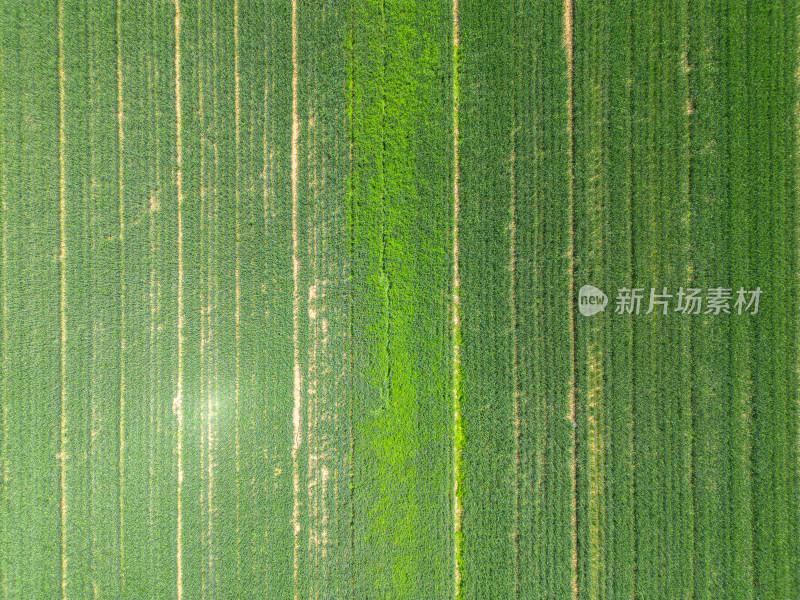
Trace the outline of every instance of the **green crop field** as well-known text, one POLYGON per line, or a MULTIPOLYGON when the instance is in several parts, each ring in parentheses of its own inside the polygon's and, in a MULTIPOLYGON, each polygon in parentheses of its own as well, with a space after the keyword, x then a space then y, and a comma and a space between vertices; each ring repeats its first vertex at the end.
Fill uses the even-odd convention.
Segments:
POLYGON ((800 5, 796 2, 577 0, 341 0, 0 0, 0 599, 509 600, 787 600, 800 598, 800 146, 800 5))

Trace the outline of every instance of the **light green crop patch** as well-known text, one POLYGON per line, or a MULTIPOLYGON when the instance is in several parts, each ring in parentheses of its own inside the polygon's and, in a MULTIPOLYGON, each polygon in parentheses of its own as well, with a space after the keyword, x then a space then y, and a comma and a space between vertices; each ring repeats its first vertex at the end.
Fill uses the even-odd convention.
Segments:
MULTIPOLYGON (((430 555, 432 541, 425 536, 425 521, 435 519, 436 508, 420 488, 427 464, 424 445, 431 437, 419 405, 426 392, 426 377, 446 378, 446 374, 423 374, 433 332, 427 328, 436 320, 421 312, 431 309, 415 300, 431 276, 419 267, 417 259, 426 260, 429 244, 427 239, 420 248, 419 229, 446 226, 430 219, 429 202, 436 201, 420 192, 436 187, 437 173, 422 170, 424 151, 448 151, 446 131, 429 131, 419 126, 438 99, 433 58, 438 42, 428 33, 424 20, 437 10, 434 2, 421 7, 415 3, 376 3, 360 6, 354 26, 355 72, 352 81, 354 88, 354 204, 355 250, 365 271, 358 274, 364 287, 360 299, 368 313, 359 325, 365 336, 368 364, 363 365, 369 385, 369 411, 358 415, 356 447, 363 450, 357 461, 370 465, 375 480, 356 482, 356 497, 375 499, 367 509, 364 585, 383 596, 404 598, 424 595, 426 566, 421 557, 430 555)), ((446 261, 430 260, 431 268, 446 268, 446 261)))

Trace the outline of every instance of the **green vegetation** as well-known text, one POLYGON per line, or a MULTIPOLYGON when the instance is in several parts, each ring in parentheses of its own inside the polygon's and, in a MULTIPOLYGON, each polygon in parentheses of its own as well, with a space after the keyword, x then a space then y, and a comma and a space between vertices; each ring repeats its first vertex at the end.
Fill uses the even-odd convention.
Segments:
POLYGON ((352 59, 352 262, 353 458, 354 521, 353 572, 355 597, 393 598, 444 597, 452 590, 451 469, 452 418, 449 316, 451 193, 448 176, 451 150, 449 66, 450 57, 450 5, 442 1, 353 4, 352 59))
POLYGON ((310 3, 265 0, 17 1, 0 5, 0 598, 75 598, 476 599, 497 598, 785 600, 800 590, 800 416, 798 400, 798 27, 796 2, 510 2, 422 0, 310 3), (684 315, 675 311, 678 288, 763 290, 758 314, 684 315), (610 297, 605 312, 586 318, 575 309, 581 285, 594 284, 610 297), (617 289, 644 288, 640 315, 614 313, 617 289), (647 314, 650 287, 673 294, 669 314, 647 314))
POLYGON ((462 599, 513 597, 516 561, 511 542, 516 524, 514 503, 515 465, 513 418, 514 384, 512 377, 513 309, 510 300, 510 204, 512 185, 509 169, 513 112, 508 108, 512 99, 512 4, 462 3, 460 21, 460 182, 459 256, 461 287, 461 409, 464 435, 462 472, 463 538, 462 599))

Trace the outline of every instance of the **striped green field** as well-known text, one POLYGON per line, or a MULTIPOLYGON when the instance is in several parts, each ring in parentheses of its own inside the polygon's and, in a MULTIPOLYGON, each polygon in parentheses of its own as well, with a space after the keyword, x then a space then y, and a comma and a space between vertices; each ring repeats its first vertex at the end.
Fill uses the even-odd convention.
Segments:
POLYGON ((677 599, 786 600, 800 595, 800 458, 798 168, 800 22, 797 2, 579 1, 380 0, 306 3, 265 0, 6 0, 0 2, 0 598, 273 599, 677 599), (604 311, 585 317, 580 292, 588 284, 608 295, 604 311), (737 293, 761 289, 759 310, 738 310, 737 293), (623 289, 641 290, 641 310, 627 311, 618 303, 623 289), (702 311, 676 310, 690 289, 701 290, 702 311), (712 310, 712 289, 730 289, 729 311, 712 310), (670 295, 667 310, 651 302, 651 292, 670 295))

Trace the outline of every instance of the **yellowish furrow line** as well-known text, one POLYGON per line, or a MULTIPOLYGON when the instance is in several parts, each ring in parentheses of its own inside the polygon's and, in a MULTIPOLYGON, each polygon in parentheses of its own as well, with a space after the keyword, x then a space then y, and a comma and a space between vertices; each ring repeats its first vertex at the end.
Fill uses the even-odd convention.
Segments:
MULTIPOLYGON (((0 287, 3 299, 2 310, 2 353, 0 357, 0 389, 7 390, 8 363, 8 346, 9 342, 8 327, 9 318, 7 277, 8 269, 8 194, 5 162, 3 160, 0 164, 0 206, 2 210, 2 272, 4 276, 0 278, 0 287)), ((3 482, 0 499, 0 510, 5 510, 10 477, 10 468, 8 452, 9 424, 9 402, 2 402, 2 448, 0 448, 0 458, 3 482)), ((1 581, 3 598, 10 598, 9 585, 9 577, 3 577, 1 581)), ((5 151, 5 141, 0 130, 0 151, 5 151)))
MULTIPOLYGON (((96 600, 101 597, 100 580, 97 563, 103 550, 100 539, 101 529, 94 521, 91 530, 91 556, 90 567, 92 575, 92 597, 96 600)), ((96 397, 91 400, 91 410, 90 451, 92 459, 99 455, 98 445, 102 432, 102 419, 101 404, 96 397)), ((98 389, 101 372, 96 366, 101 356, 97 333, 101 328, 101 317, 93 315, 93 327, 91 339, 92 353, 92 369, 91 383, 92 389, 98 389)), ((94 506, 97 496, 96 492, 99 476, 96 469, 91 470, 91 491, 90 496, 91 514, 94 518, 94 506)), ((96 196, 94 192, 99 186, 95 169, 92 163, 89 174, 89 186, 92 206, 96 205, 96 196)), ((96 133, 92 127, 88 144, 93 148, 97 145, 96 133)), ((90 73, 95 73, 96 68, 94 56, 90 55, 89 60, 90 73)), ((91 101, 91 114, 96 114, 95 102, 91 101)), ((89 36, 93 41, 96 34, 93 28, 89 36)), ((96 236, 97 232, 93 230, 92 235, 96 236)), ((92 86, 97 83, 93 79, 92 86)))
MULTIPOLYGON (((269 231, 270 221, 275 214, 275 207, 274 170, 275 164, 274 149, 270 142, 269 135, 274 135, 275 124, 270 121, 270 84, 274 83, 269 79, 275 75, 271 71, 269 49, 265 42, 264 58, 265 64, 263 99, 263 105, 264 123, 262 144, 263 160, 263 211, 265 232, 269 231)), ((274 28, 274 22, 270 23, 274 28)), ((266 316, 269 316, 267 311, 266 316)))
MULTIPOLYGON (((211 572, 211 472, 209 451, 211 394, 208 385, 209 373, 206 349, 208 345, 210 310, 210 282, 211 272, 208 242, 208 201, 206 192, 205 127, 204 85, 203 72, 205 67, 204 54, 205 49, 201 42, 199 52, 197 81, 198 91, 198 115, 200 130, 199 158, 200 162, 199 177, 200 212, 200 257, 207 262, 201 266, 200 281, 200 303, 201 311, 200 334, 200 396, 204 414, 201 423, 200 458, 201 487, 205 476, 205 488, 201 494, 201 504, 202 518, 206 518, 205 527, 201 532, 202 542, 201 547, 208 558, 205 569, 201 569, 201 599, 208 598, 208 578, 211 572)), ((197 21, 197 32, 203 32, 202 10, 198 10, 197 21)))
POLYGON ((299 600, 299 557, 301 528, 299 519, 300 505, 300 489, 298 455, 302 443, 301 388, 301 375, 299 333, 300 277, 298 218, 299 123, 298 108, 298 59, 297 0, 292 0, 292 62, 293 66, 292 83, 292 132, 291 165, 292 225, 293 300, 293 334, 294 356, 293 415, 293 442, 292 447, 294 504, 292 517, 294 537, 293 576, 294 600, 299 600))
POLYGON ((587 434, 589 459, 588 464, 589 493, 588 500, 590 561, 588 578, 589 584, 588 594, 590 598, 600 598, 602 591, 602 580, 604 567, 601 528, 603 504, 603 486, 604 482, 603 455, 604 448, 602 414, 602 383, 603 379, 602 354, 593 341, 587 349, 589 363, 587 380, 588 396, 588 430, 587 434))
MULTIPOLYGON (((569 144, 568 150, 569 160, 569 195, 570 217, 569 275, 570 291, 569 326, 572 337, 570 348, 570 363, 572 367, 569 385, 570 392, 568 417, 571 422, 575 424, 577 395, 575 331, 575 280, 575 224, 574 161, 574 57, 573 34, 573 0, 564 0, 564 33, 563 42, 566 51, 568 84, 568 120, 569 144)), ((571 524, 572 534, 571 564, 573 600, 578 599, 578 551, 577 528, 577 433, 574 427, 571 433, 570 479, 572 488, 571 524)))
POLYGON ((313 403, 309 397, 309 448, 313 448, 313 464, 309 454, 309 492, 313 491, 313 541, 310 537, 310 549, 314 554, 315 574, 310 578, 317 587, 310 596, 316 599, 324 596, 328 585, 327 552, 327 529, 328 517, 325 504, 328 452, 330 441, 327 430, 319 431, 320 422, 326 423, 335 421, 336 409, 327 414, 326 407, 330 406, 325 378, 328 371, 327 356, 328 329, 325 300, 327 279, 324 274, 327 229, 325 225, 324 188, 325 178, 324 125, 317 121, 318 107, 315 103, 309 123, 309 136, 310 140, 309 163, 312 167, 311 171, 314 213, 314 223, 313 236, 309 243, 310 253, 313 258, 314 280, 309 292, 309 325, 313 333, 312 350, 309 356, 309 377, 313 379, 313 403))
MULTIPOLYGON (((602 596, 605 576, 605 549, 603 545, 603 530, 605 506, 604 490, 605 486, 605 410, 603 394, 603 384, 604 378, 602 345, 598 343, 602 335, 602 329, 597 321, 592 321, 588 328, 589 340, 585 343, 587 368, 586 383, 586 400, 587 404, 586 435, 588 493, 585 500, 588 530, 587 542, 588 550, 584 596, 596 600, 602 596)), ((603 253, 603 201, 607 185, 604 178, 603 163, 604 151, 602 140, 593 142, 588 169, 588 176, 586 216, 582 215, 592 233, 592 240, 583 251, 594 266, 596 275, 601 272, 603 253)), ((600 103, 593 102, 588 111, 592 118, 591 128, 596 136, 601 127, 602 117, 600 103)), ((602 76, 594 71, 590 76, 597 86, 602 76)))
MULTIPOLYGON (((348 172, 349 180, 348 191, 349 195, 348 208, 351 224, 349 228, 350 240, 349 238, 350 262, 347 271, 349 276, 353 272, 355 233, 353 226, 355 214, 355 163, 354 159, 355 137, 355 28, 354 5, 350 2, 349 61, 348 84, 348 172)), ((347 427, 348 425, 347 483, 349 495, 349 511, 350 521, 348 545, 348 551, 351 557, 355 555, 355 529, 356 515, 355 492, 355 398, 350 398, 348 402, 347 427)), ((345 571, 349 577, 349 597, 355 598, 356 580, 352 566, 348 566, 345 571)), ((351 317, 348 332, 348 348, 352 350, 354 342, 354 329, 351 317)), ((354 297, 352 284, 348 284, 350 314, 351 316, 354 297)), ((351 370, 351 376, 355 365, 353 353, 350 354, 348 363, 351 370)))
MULTIPOLYGON (((263 221, 266 246, 266 234, 269 230, 270 224, 270 216, 272 211, 270 205, 271 187, 273 179, 273 157, 269 143, 268 131, 269 115, 269 73, 265 72, 263 95, 263 109, 264 120, 262 144, 263 169, 262 174, 262 183, 263 221)), ((268 525, 264 529, 264 545, 267 553, 271 552, 268 525)), ((269 575, 269 567, 267 561, 264 561, 263 568, 266 582, 269 575)), ((269 306, 264 308, 264 321, 269 323, 269 306)), ((265 480, 264 499, 268 493, 268 481, 265 480)), ((268 65, 268 51, 265 47, 265 64, 268 65)), ((269 458, 268 449, 265 444, 263 450, 265 455, 269 458)))
MULTIPOLYGON (((520 484, 521 458, 520 439, 521 433, 519 367, 517 295, 517 181, 516 177, 517 157, 516 137, 518 116, 517 111, 517 93, 516 88, 513 93, 513 116, 511 136, 511 154, 510 169, 511 187, 510 210, 510 246, 509 259, 510 281, 510 309, 512 317, 511 332, 513 407, 514 466, 513 505, 514 520, 512 532, 513 548, 513 572, 514 598, 520 597, 520 484)), ((517 34, 516 27, 516 19, 514 16, 513 35, 513 44, 516 45, 517 34)))
POLYGON ((512 361, 513 407, 514 461, 514 481, 513 500, 514 521, 512 535, 514 546, 514 581, 515 597, 519 597, 520 570, 520 495, 519 491, 520 483, 521 456, 520 441, 521 431, 519 371, 517 295, 517 206, 515 173, 516 159, 516 146, 512 151, 512 193, 510 210, 511 214, 510 231, 510 299, 512 319, 512 341, 511 345, 512 361))
POLYGON ((177 441, 176 446, 178 479, 176 492, 177 512, 176 535, 176 586, 177 600, 182 600, 183 593, 182 518, 183 448, 183 354, 184 332, 183 281, 183 229, 182 216, 183 192, 182 169, 183 165, 182 154, 182 118, 181 95, 181 15, 180 0, 174 0, 175 14, 174 18, 175 52, 174 62, 175 74, 176 141, 177 226, 178 283, 177 296, 178 322, 178 353, 177 391, 173 406, 177 419, 177 441))
MULTIPOLYGON (((319 341, 318 335, 317 292, 316 284, 309 287, 308 307, 310 338, 309 360, 307 370, 307 436, 308 458, 307 462, 308 526, 309 530, 308 541, 308 553, 310 565, 310 571, 308 597, 312 599, 319 597, 318 587, 319 567, 319 548, 320 538, 318 528, 319 505, 318 470, 321 460, 317 428, 318 423, 317 416, 319 397, 319 384, 317 360, 317 356, 319 341)), ((316 272, 316 257, 314 250, 310 248, 314 267, 316 272)))
MULTIPOLYGON (((150 406, 149 417, 148 494, 148 530, 151 536, 156 537, 156 442, 161 424, 160 415, 157 406, 157 381, 159 377, 157 366, 157 326, 160 310, 160 291, 156 274, 156 216, 160 208, 161 196, 161 131, 158 117, 158 82, 160 73, 155 63, 156 49, 156 39, 153 35, 153 43, 148 54, 148 101, 153 123, 150 136, 153 150, 154 163, 151 167, 151 178, 149 184, 149 210, 148 230, 149 252, 148 259, 150 267, 149 282, 149 313, 150 320, 148 349, 150 406)), ((156 551, 152 548, 148 551, 149 566, 154 572, 156 567, 156 551)), ((154 581, 155 575, 151 574, 150 581, 154 581)))
POLYGON ((235 181, 234 188, 235 204, 234 208, 235 216, 235 387, 234 391, 235 431, 235 503, 236 537, 235 549, 237 593, 241 582, 241 573, 240 490, 240 422, 241 328, 240 324, 241 312, 241 282, 240 275, 241 255, 240 220, 239 216, 240 202, 240 167, 241 111, 240 98, 239 11, 238 0, 234 0, 233 8, 234 60, 235 150, 235 181))
MULTIPOLYGON (((327 573, 327 564, 328 530, 329 516, 326 504, 326 498, 329 476, 329 471, 327 465, 323 464, 320 470, 320 486, 321 484, 320 497, 321 531, 321 562, 323 566, 323 574, 327 573)), ((327 589, 327 581, 325 586, 327 589)))
POLYGON ((60 417, 60 449, 59 453, 60 479, 60 504, 61 530, 60 534, 61 552, 61 590, 62 600, 66 600, 68 579, 67 534, 67 491, 66 487, 67 435, 67 286, 66 267, 67 254, 66 235, 66 168, 65 147, 66 143, 65 122, 65 93, 66 85, 64 57, 64 9, 63 0, 58 1, 58 58, 59 80, 59 212, 60 246, 59 260, 60 268, 60 366, 61 370, 60 417))
MULTIPOLYGON (((330 434, 325 434, 319 447, 322 463, 318 470, 320 488, 318 492, 320 500, 319 505, 320 558, 323 575, 326 579, 323 589, 324 594, 328 588, 328 568, 327 563, 329 536, 328 530, 329 516, 326 502, 329 474, 328 465, 329 455, 327 451, 333 442, 330 438, 330 434)), ((320 300, 318 307, 319 318, 318 325, 319 352, 323 373, 331 374, 329 359, 329 325, 326 300, 328 280, 326 276, 321 279, 317 276, 314 281, 320 300)), ((314 164, 315 197, 319 199, 314 206, 320 206, 325 196, 326 168, 325 129, 323 121, 317 130, 322 135, 315 135, 315 139, 321 140, 317 145, 314 164)), ((328 395, 329 386, 321 385, 321 397, 318 401, 320 408, 317 412, 322 415, 323 422, 337 422, 339 414, 338 403, 328 395)), ((320 243, 315 242, 319 247, 318 255, 324 258, 328 247, 327 240, 331 237, 326 221, 320 220, 320 243)))
POLYGON ((119 552, 121 585, 125 585, 124 510, 125 473, 124 468, 125 444, 125 397, 126 375, 124 362, 126 347, 126 317, 125 313, 126 293, 125 268, 125 214, 124 191, 124 131, 123 127, 124 113, 122 57, 121 47, 122 43, 121 20, 122 0, 117 0, 116 35, 117 54, 116 59, 117 95, 118 159, 119 236, 120 240, 120 356, 119 439, 118 475, 119 481, 119 552))
MULTIPOLYGON (((796 53, 798 60, 796 61, 797 67, 795 73, 795 82, 800 85, 800 14, 796 18, 796 31, 798 31, 798 44, 796 53)), ((800 148, 800 98, 795 105, 795 139, 796 147, 800 148)), ((799 478, 800 476, 800 420, 798 420, 798 427, 796 436, 797 470, 799 478)), ((796 231, 795 239, 800 239, 800 211, 798 209, 795 223, 796 231)), ((796 372, 797 378, 794 385, 800 385, 800 360, 797 361, 796 372)), ((800 396, 795 399, 797 414, 800 414, 800 396)), ((800 156, 795 156, 796 166, 800 177, 800 156)), ((800 331, 797 335, 798 347, 800 347, 800 331)), ((800 262, 800 248, 798 248, 798 254, 796 258, 800 262)), ((797 202, 795 208, 799 208, 797 202)))
MULTIPOLYGON (((214 298, 210 301, 213 308, 213 316, 210 325, 214 342, 212 349, 213 372, 212 397, 210 401, 209 424, 209 495, 211 502, 209 509, 209 536, 213 543, 213 516, 216 509, 215 503, 214 471, 218 446, 217 433, 218 424, 217 417, 219 402, 220 360, 216 334, 219 330, 219 314, 220 297, 218 258, 217 252, 220 240, 219 229, 220 200, 219 187, 220 157, 217 136, 219 129, 218 62, 213 59, 211 70, 212 89, 213 139, 212 145, 214 162, 212 191, 213 199, 213 244, 214 255, 212 263, 213 271, 209 281, 214 298)), ((210 545, 210 576, 215 596, 219 593, 219 576, 216 570, 215 544, 210 545)), ((217 57, 218 44, 216 15, 212 12, 211 20, 212 56, 217 57)))
POLYGON ((309 330, 311 334, 307 373, 308 380, 307 401, 308 489, 309 534, 308 551, 313 570, 309 580, 309 598, 320 598, 320 589, 324 589, 324 566, 321 558, 324 551, 322 547, 321 500, 322 491, 320 477, 320 471, 325 459, 323 450, 324 440, 321 441, 318 429, 321 400, 320 369, 319 358, 322 341, 322 307, 319 300, 322 292, 322 282, 319 277, 321 248, 320 235, 322 212, 319 201, 320 197, 319 183, 317 170, 318 140, 315 117, 313 113, 308 124, 308 162, 310 166, 311 186, 313 195, 314 217, 312 233, 308 241, 308 255, 312 263, 314 278, 313 283, 309 286, 308 305, 309 330))
POLYGON ((453 256, 453 314, 452 318, 453 336, 453 417, 454 421, 453 444, 453 516, 454 538, 454 597, 458 600, 462 597, 462 576, 461 572, 462 554, 462 513, 460 484, 462 455, 461 444, 463 437, 463 426, 461 418, 461 335, 460 306, 459 233, 460 190, 460 168, 459 145, 460 138, 459 119, 460 92, 459 67, 460 32, 459 11, 459 0, 453 0, 452 7, 453 79, 453 256))
POLYGON ((308 255, 314 282, 309 286, 307 307, 310 344, 308 355, 307 378, 307 419, 306 423, 308 456, 307 488, 308 498, 308 552, 310 565, 308 594, 310 599, 319 598, 320 556, 319 507, 319 466, 323 459, 320 453, 318 424, 320 385, 318 357, 320 341, 319 330, 319 312, 318 299, 320 290, 319 273, 319 223, 321 218, 318 197, 317 164, 316 160, 317 148, 316 109, 309 98, 309 117, 307 125, 307 160, 310 189, 313 199, 314 215, 308 242, 308 255))
MULTIPOLYGON (((0 164, 0 205, 2 212, 0 219, 2 223, 2 277, 0 277, 0 290, 2 290, 2 353, 0 357, 0 389, 4 391, 7 387, 8 363, 7 365, 9 337, 8 333, 9 313, 7 278, 8 268, 8 196, 6 167, 4 159, 0 164)), ((0 489, 0 510, 5 511, 7 504, 7 492, 9 488, 10 470, 8 451, 9 425, 9 402, 2 402, 2 448, 0 448, 0 468, 2 472, 2 489, 0 489)), ((2 577, 0 581, 1 589, 4 599, 10 597, 9 586, 9 577, 2 577)), ((0 152, 5 152, 5 140, 0 129, 0 152)), ((6 528, 0 527, 0 533, 6 528)))

